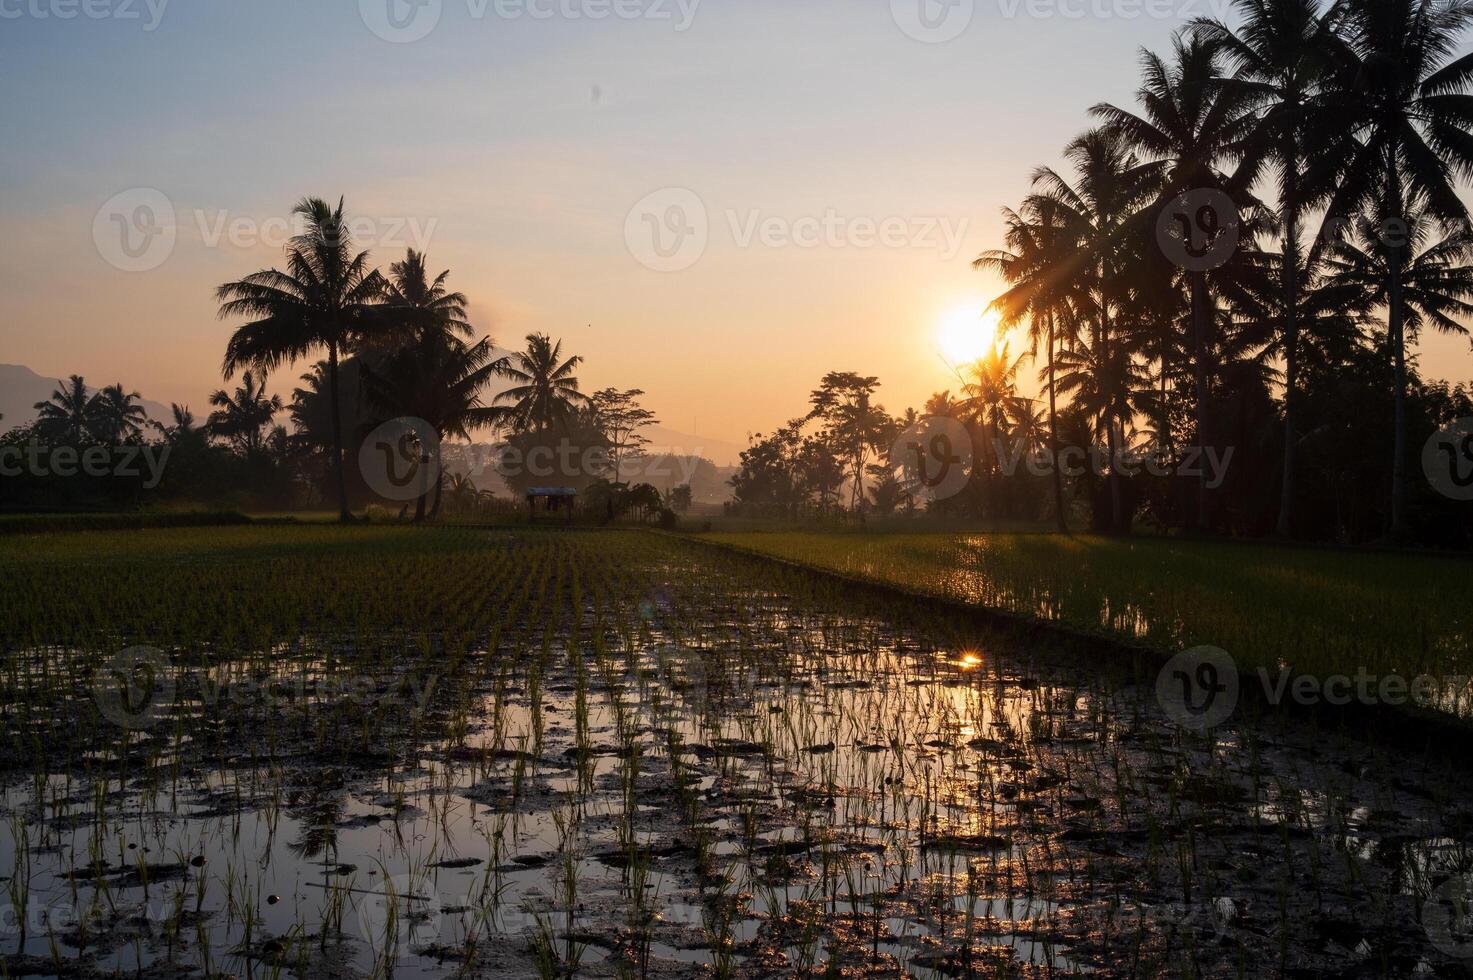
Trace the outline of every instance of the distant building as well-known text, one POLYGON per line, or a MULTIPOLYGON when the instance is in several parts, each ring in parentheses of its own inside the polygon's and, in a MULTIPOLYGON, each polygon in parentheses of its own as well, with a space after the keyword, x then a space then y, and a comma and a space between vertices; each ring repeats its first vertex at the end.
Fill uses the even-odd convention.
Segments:
POLYGON ((576 506, 577 490, 571 487, 533 487, 526 491, 529 513, 529 521, 535 522, 539 509, 548 513, 565 513, 567 521, 571 521, 576 506))

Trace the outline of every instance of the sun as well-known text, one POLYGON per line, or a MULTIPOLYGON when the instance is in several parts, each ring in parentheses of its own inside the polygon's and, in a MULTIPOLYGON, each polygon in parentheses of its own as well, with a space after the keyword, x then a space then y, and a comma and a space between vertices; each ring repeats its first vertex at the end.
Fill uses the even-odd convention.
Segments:
POLYGON ((975 361, 987 354, 996 342, 999 333, 1000 317, 995 311, 987 310, 980 311, 973 307, 955 309, 944 318, 939 328, 937 338, 942 356, 952 365, 965 364, 975 361))

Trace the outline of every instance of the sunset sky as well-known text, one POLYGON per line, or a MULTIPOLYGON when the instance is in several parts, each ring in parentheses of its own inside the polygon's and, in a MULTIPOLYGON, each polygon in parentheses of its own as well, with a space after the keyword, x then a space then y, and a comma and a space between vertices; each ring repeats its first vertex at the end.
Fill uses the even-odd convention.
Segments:
MULTIPOLYGON (((92 13, 59 20, 66 0, 0 0, 0 76, 6 92, 0 162, 0 359, 50 375, 74 373, 204 409, 230 326, 215 319, 214 286, 278 261, 282 219, 301 196, 346 197, 350 213, 373 222, 375 259, 385 266, 417 243, 472 301, 473 323, 507 347, 532 330, 549 332, 586 357, 585 387, 641 387, 667 427, 737 443, 800 412, 820 375, 835 369, 880 375, 884 405, 896 412, 951 384, 938 345, 947 318, 986 306, 1000 283, 969 268, 978 252, 1000 245, 999 207, 1020 201, 1034 166, 1056 163, 1061 145, 1086 126, 1089 103, 1132 99, 1138 45, 1161 46, 1186 19, 1216 13, 1210 2, 1117 4, 1102 17, 1082 0, 978 0, 960 36, 940 44, 922 41, 899 0, 683 0, 487 0, 432 0, 399 13, 432 18, 427 36, 404 44, 385 40, 385 0, 155 0, 92 0, 92 13), (700 257, 680 271, 654 271, 628 239, 646 225, 635 205, 650 199, 665 217, 673 188, 705 209, 708 241, 700 257), (132 214, 142 188, 156 190, 174 211, 178 239, 156 268, 126 272, 108 260, 109 200, 132 214)), ((1468 342, 1458 338, 1424 347, 1423 371, 1432 377, 1473 378, 1468 342)), ((285 395, 305 365, 272 380, 285 395)))

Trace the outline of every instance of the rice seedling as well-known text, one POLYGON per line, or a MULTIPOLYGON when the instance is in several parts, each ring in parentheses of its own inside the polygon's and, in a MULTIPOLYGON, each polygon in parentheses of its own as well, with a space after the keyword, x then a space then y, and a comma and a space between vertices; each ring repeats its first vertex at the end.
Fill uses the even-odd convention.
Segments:
POLYGON ((186 529, 46 538, 39 547, 0 551, 0 570, 22 584, 28 615, 0 619, 3 651, 5 882, 13 907, 68 905, 75 920, 11 931, 0 966, 7 974, 391 975, 842 976, 1182 975, 1231 976, 1308 962, 1326 970, 1419 963, 1452 972, 1456 959, 1428 943, 1417 918, 1429 892, 1470 863, 1452 848, 1473 809, 1473 786, 1434 760, 1396 754, 1287 719, 1222 728, 1206 739, 1175 727, 1133 677, 920 599, 860 592, 802 570, 646 533, 311 527, 186 529))

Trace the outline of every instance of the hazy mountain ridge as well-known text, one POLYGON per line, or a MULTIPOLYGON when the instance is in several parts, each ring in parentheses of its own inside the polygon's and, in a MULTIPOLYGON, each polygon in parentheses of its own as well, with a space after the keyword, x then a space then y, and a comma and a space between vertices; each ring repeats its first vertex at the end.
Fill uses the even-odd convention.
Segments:
MULTIPOLYGON (((52 392, 65 382, 67 374, 52 376, 42 375, 23 365, 13 364, 0 364, 0 432, 29 424, 35 420, 37 413, 35 405, 50 399, 52 392)), ((151 420, 167 423, 171 418, 170 406, 143 397, 140 402, 151 420)), ((119 379, 86 378, 89 390, 95 391, 114 383, 119 379)), ((132 390, 127 381, 122 381, 125 390, 132 390)))

